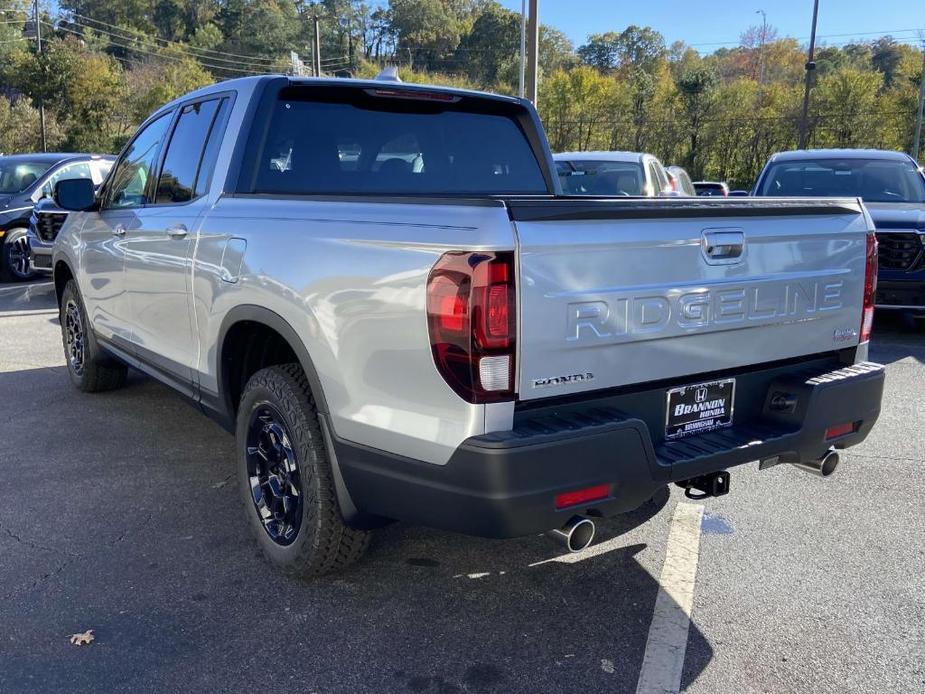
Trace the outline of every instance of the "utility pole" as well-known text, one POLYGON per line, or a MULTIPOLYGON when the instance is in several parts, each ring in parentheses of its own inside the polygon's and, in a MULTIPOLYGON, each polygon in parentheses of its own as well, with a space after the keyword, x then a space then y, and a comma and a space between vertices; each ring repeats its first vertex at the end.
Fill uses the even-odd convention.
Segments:
POLYGON ((814 0, 814 6, 812 20, 811 34, 807 62, 805 66, 805 82, 801 116, 799 134, 799 149, 805 149, 807 143, 808 119, 808 114, 811 89, 816 65, 814 61, 814 54, 816 34, 819 0, 814 0))
POLYGON ((519 65, 519 71, 518 94, 523 99, 524 95, 526 56, 526 25, 527 21, 526 14, 526 0, 521 0, 520 42, 519 65))
MULTIPOLYGON (((36 33, 36 43, 37 57, 41 60, 42 49, 41 36, 41 27, 39 1, 34 0, 34 21, 36 33)), ((38 97, 38 104, 40 123, 40 131, 42 152, 47 152, 46 128, 44 104, 43 97, 38 97)))
POLYGON ((321 77, 321 53, 320 44, 321 40, 319 19, 317 15, 313 15, 313 73, 315 77, 321 77))
POLYGON ((527 29, 527 58, 525 95, 535 106, 537 102, 539 33, 538 0, 529 0, 530 11, 527 29))
POLYGON ((925 111, 925 41, 924 39, 922 44, 923 60, 923 66, 920 87, 917 116, 916 121, 914 143, 912 156, 918 161, 921 153, 921 143, 923 123, 923 111, 925 111))

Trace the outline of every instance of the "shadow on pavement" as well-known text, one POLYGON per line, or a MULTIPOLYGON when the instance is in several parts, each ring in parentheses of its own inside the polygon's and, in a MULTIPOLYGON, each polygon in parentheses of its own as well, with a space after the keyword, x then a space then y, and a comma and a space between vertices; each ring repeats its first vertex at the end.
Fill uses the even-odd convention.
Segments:
MULTIPOLYGON (((380 531, 366 559, 346 573, 309 582, 283 577, 263 561, 249 537, 238 501, 231 437, 159 384, 134 376, 125 389, 92 396, 72 390, 64 366, 0 373, 0 392, 15 397, 18 415, 0 420, 0 466, 6 493, 0 519, 0 622, 8 626, 0 648, 0 691, 203 691, 444 692, 508 692, 635 691, 658 585, 636 557, 655 551, 646 564, 661 566, 662 551, 648 546, 663 534, 669 518, 664 497, 631 514, 600 523, 598 543, 618 538, 607 552, 573 563, 560 563, 561 549, 542 536, 495 542, 397 524, 380 531), (89 648, 69 645, 68 635, 93 628, 96 640, 89 648), (643 542, 632 530, 650 519, 653 530, 643 542)), ((688 644, 697 661, 688 663, 686 681, 693 681, 712 659, 712 647, 693 623, 688 644)))
POLYGON ((56 300, 53 281, 44 279, 21 283, 0 283, 0 313, 57 310, 56 300))

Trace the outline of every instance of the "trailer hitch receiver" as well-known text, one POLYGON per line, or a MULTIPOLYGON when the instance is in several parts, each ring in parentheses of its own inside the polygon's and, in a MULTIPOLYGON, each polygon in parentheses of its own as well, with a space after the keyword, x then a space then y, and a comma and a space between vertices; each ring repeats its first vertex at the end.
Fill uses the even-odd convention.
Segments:
POLYGON ((680 487, 684 488, 686 497, 693 500, 698 500, 713 497, 718 497, 728 494, 730 487, 730 475, 728 471, 721 471, 686 480, 678 481, 676 484, 680 487))

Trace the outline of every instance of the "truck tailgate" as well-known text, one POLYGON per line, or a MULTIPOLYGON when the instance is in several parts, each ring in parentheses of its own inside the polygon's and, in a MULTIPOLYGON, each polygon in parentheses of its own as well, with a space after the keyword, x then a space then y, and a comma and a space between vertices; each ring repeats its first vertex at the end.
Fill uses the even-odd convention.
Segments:
POLYGON ((525 400, 680 377, 835 350, 858 344, 862 309, 868 217, 857 200, 705 200, 701 199, 603 200, 558 199, 510 199, 506 203, 519 240, 519 398, 525 400))

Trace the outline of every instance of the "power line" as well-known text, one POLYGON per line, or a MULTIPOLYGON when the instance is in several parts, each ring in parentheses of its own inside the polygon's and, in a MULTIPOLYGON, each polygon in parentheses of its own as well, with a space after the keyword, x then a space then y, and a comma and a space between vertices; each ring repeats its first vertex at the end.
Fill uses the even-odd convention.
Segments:
MULTIPOLYGON (((127 43, 137 42, 155 49, 159 50, 170 47, 158 45, 152 37, 140 34, 134 35, 128 32, 123 32, 119 34, 76 22, 67 22, 76 26, 93 31, 105 37, 114 38, 127 43)), ((258 63, 250 63, 245 61, 207 56, 200 56, 188 51, 184 44, 174 43, 175 49, 187 56, 202 61, 222 62, 237 66, 242 66, 256 68, 266 71, 272 65, 265 65, 258 63)), ((121 47, 137 50, 130 45, 121 47)))
MULTIPOLYGON (((277 62, 276 60, 268 58, 238 54, 225 51, 218 51, 210 49, 194 47, 187 44, 157 37, 153 37, 155 41, 160 41, 166 44, 176 45, 188 50, 221 56, 228 56, 245 59, 253 61, 263 61, 271 63, 277 62)), ((70 13, 75 17, 79 17, 89 22, 117 30, 123 33, 128 33, 131 31, 122 27, 97 20, 88 16, 75 13, 70 13)), ((91 26, 86 28, 98 30, 91 26)), ((80 22, 73 22, 78 24, 80 22)))
MULTIPOLYGON (((184 58, 178 57, 147 50, 133 46, 125 45, 113 42, 118 47, 165 60, 182 63, 184 58)), ((215 65, 199 60, 199 64, 203 67, 219 71, 234 72, 246 75, 266 74, 258 71, 244 70, 225 66, 215 65)), ((80 32, 70 29, 64 27, 58 26, 56 30, 70 33, 79 36, 83 36, 80 32)), ((54 27, 48 23, 43 21, 42 24, 54 27)), ((185 58, 192 58, 188 54, 185 58)))

